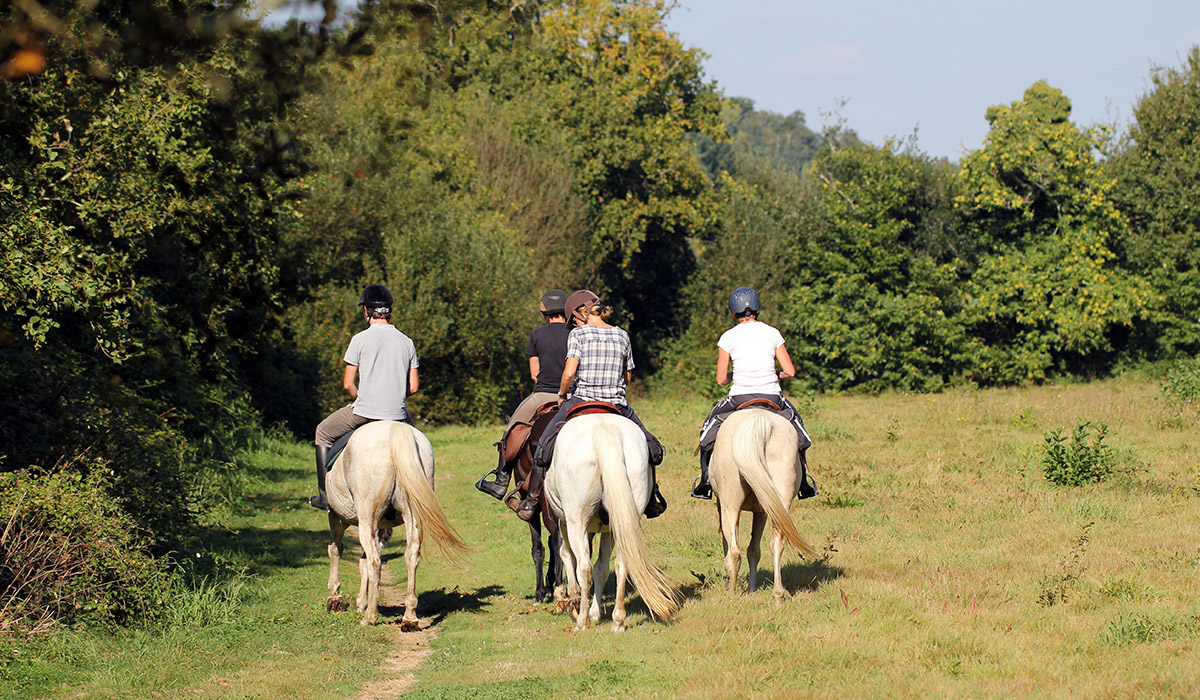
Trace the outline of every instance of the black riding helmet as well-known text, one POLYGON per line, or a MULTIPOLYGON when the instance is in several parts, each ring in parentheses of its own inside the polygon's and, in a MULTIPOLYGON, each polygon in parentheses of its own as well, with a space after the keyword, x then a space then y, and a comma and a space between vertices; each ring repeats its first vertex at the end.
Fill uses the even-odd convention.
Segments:
POLYGON ((389 290, 385 286, 377 284, 369 284, 363 291, 360 297, 359 305, 371 309, 378 310, 391 308, 393 304, 393 297, 389 290))
POLYGON ((545 309, 544 313, 551 316, 556 315, 564 315, 565 303, 568 295, 565 291, 557 289, 550 289, 541 297, 541 302, 545 309))
POLYGON ((748 311, 757 312, 761 310, 761 302, 757 293, 754 289, 747 287, 739 287, 732 292, 729 298, 728 308, 730 312, 736 316, 748 311))

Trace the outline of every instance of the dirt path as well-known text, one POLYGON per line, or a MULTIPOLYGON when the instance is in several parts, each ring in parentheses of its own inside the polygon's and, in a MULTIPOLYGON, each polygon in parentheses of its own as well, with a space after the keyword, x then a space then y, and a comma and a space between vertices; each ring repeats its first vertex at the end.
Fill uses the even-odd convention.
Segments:
POLYGON ((404 590, 395 586, 387 566, 381 571, 380 607, 396 610, 396 617, 389 619, 386 623, 393 650, 382 662, 381 667, 385 674, 383 678, 368 683, 348 700, 391 700, 411 691, 417 686, 415 672, 423 660, 433 652, 429 645, 438 633, 438 628, 431 627, 431 618, 419 618, 420 630, 415 632, 402 632, 399 623, 399 610, 403 607, 404 590))

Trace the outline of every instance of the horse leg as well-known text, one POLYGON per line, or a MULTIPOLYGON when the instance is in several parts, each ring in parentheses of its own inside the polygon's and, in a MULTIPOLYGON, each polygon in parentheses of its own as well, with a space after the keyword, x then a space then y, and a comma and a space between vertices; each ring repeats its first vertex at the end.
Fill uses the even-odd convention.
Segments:
POLYGON ((625 607, 625 599, 628 570, 624 559, 617 555, 615 571, 616 575, 616 586, 613 612, 612 632, 624 632, 627 615, 625 607))
POLYGON ((588 614, 582 606, 582 594, 591 588, 592 576, 590 557, 590 539, 581 512, 566 524, 566 540, 574 565, 574 586, 569 587, 570 602, 576 615, 576 630, 586 630, 588 626, 588 614))
POLYGON ((361 625, 373 625, 377 620, 378 589, 381 570, 381 558, 377 528, 371 516, 364 518, 360 514, 359 527, 360 543, 364 552, 360 561, 361 583, 359 597, 357 603, 358 610, 364 614, 361 625))
POLYGON ((784 536, 780 531, 775 530, 772 541, 774 560, 774 579, 773 598, 776 605, 780 605, 786 596, 785 590, 782 584, 781 562, 785 545, 784 536))
POLYGON ((566 600, 564 570, 564 563, 561 549, 562 543, 562 537, 557 525, 550 533, 547 542, 550 559, 547 565, 548 588, 553 591, 547 593, 547 603, 552 597, 555 602, 555 611, 560 613, 566 600))
POLYGON ((767 519, 765 512, 753 512, 752 517, 752 529, 749 542, 746 550, 748 567, 748 590, 751 594, 756 591, 758 586, 758 567, 761 557, 761 541, 767 519))
POLYGON ((407 585, 405 599, 405 610, 400 624, 402 631, 419 631, 419 619, 416 612, 418 601, 416 593, 416 574, 420 559, 420 550, 422 537, 420 528, 415 525, 411 516, 407 515, 404 518, 406 530, 406 546, 404 556, 407 568, 407 585))
POLYGON ((559 612, 571 610, 573 615, 572 601, 578 599, 578 582, 576 578, 576 567, 574 555, 567 533, 565 520, 560 519, 558 528, 559 538, 558 545, 560 564, 565 574, 555 592, 556 606, 554 611, 559 612))
POLYGON ((737 542, 737 532, 740 513, 740 507, 723 504, 720 504, 719 517, 725 551, 724 566, 728 582, 728 591, 732 594, 738 591, 737 579, 741 557, 737 542))
POLYGON ((541 520, 536 518, 528 522, 531 538, 531 554, 535 571, 535 603, 541 603, 547 592, 543 571, 545 552, 541 537, 541 520))
POLYGON ((592 602, 589 613, 589 617, 592 624, 598 624, 602 615, 602 595, 608 576, 614 541, 612 533, 607 532, 600 535, 600 545, 592 571, 593 579, 593 591, 592 602))
POLYGON ((348 524, 331 510, 328 515, 330 530, 330 541, 327 548, 330 559, 330 572, 328 584, 327 610, 336 612, 340 612, 346 609, 344 598, 341 594, 340 589, 339 568, 340 560, 344 550, 344 534, 348 524))

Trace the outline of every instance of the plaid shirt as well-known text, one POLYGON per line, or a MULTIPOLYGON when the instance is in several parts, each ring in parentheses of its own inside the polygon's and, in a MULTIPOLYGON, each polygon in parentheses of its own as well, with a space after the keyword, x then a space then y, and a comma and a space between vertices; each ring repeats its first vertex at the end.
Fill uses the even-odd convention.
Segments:
POLYGON ((624 372, 634 368, 631 344, 628 334, 619 327, 603 328, 585 324, 572 330, 567 338, 567 357, 579 360, 573 396, 581 399, 605 401, 618 405, 626 405, 624 372))

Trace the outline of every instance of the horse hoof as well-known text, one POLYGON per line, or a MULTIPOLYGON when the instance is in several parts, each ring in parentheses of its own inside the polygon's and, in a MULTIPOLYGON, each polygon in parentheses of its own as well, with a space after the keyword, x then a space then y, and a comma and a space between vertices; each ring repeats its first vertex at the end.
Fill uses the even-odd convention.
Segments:
POLYGON ((556 600, 555 603, 554 611, 556 614, 560 614, 569 610, 573 607, 568 600, 556 600))
POLYGON ((374 616, 364 616, 360 623, 363 626, 371 626, 375 624, 378 619, 374 616))
POLYGON ((612 633, 620 633, 625 631, 626 627, 621 623, 613 622, 612 625, 612 633))
POLYGON ((420 631, 419 620, 406 620, 402 619, 399 624, 400 628, 402 632, 411 632, 420 631))
POLYGON ((343 596, 341 594, 328 597, 326 603, 326 609, 330 612, 343 612, 348 609, 343 596))

